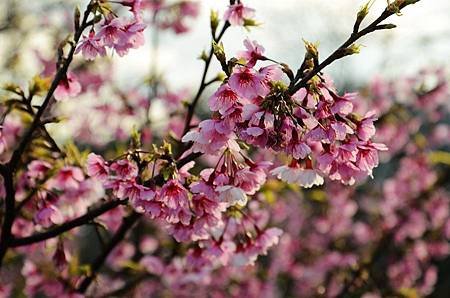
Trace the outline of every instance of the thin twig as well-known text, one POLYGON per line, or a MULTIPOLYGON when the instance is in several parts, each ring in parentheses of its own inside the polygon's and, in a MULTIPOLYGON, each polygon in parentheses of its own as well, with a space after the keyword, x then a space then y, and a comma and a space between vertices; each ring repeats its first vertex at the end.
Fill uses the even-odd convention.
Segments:
POLYGON ((34 132, 41 126, 41 118, 44 114, 50 102, 57 87, 61 81, 66 76, 69 66, 71 63, 78 43, 84 30, 88 25, 88 18, 91 12, 93 6, 89 3, 85 12, 80 26, 74 35, 74 40, 71 44, 71 47, 67 57, 64 61, 61 67, 57 72, 54 79, 42 104, 39 108, 30 127, 22 138, 8 163, 2 167, 1 173, 4 179, 6 195, 5 202, 4 217, 0 241, 0 267, 1 267, 3 259, 9 247, 12 236, 11 230, 16 216, 15 209, 15 195, 14 178, 17 167, 22 156, 27 146, 31 143, 34 132))
MULTIPOLYGON (((327 58, 321 63, 317 65, 309 72, 297 83, 290 88, 288 92, 292 95, 302 88, 306 87, 309 81, 316 75, 326 67, 335 61, 339 59, 344 57, 342 52, 362 37, 366 35, 375 31, 385 29, 385 28, 379 26, 381 22, 385 20, 396 13, 396 12, 388 7, 383 12, 378 18, 362 30, 357 32, 353 32, 349 38, 337 49, 327 58)), ((405 3, 398 8, 401 9, 409 4, 405 3)))
MULTIPOLYGON (((198 90, 192 102, 188 106, 188 110, 184 127, 182 135, 184 135, 188 132, 190 128, 190 124, 194 115, 195 109, 200 98, 205 88, 210 84, 206 84, 206 78, 214 53, 212 44, 207 58, 205 61, 205 64, 200 85, 198 90)), ((213 36, 213 41, 219 42, 228 28, 230 27, 230 23, 227 21, 224 25, 222 29, 217 37, 213 36)))

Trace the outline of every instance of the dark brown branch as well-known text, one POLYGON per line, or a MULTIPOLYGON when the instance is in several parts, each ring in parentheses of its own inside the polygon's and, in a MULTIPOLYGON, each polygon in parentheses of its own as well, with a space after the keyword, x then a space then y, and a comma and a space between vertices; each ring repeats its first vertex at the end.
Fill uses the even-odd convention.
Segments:
MULTIPOLYGON (((353 32, 349 38, 337 49, 327 58, 321 63, 317 65, 310 71, 297 83, 290 88, 288 92, 292 95, 302 88, 306 87, 309 81, 326 67, 335 61, 348 55, 342 53, 358 40, 362 37, 368 34, 378 30, 387 29, 385 25, 381 25, 379 24, 397 12, 387 7, 379 17, 365 28, 362 30, 357 32, 353 32)), ((399 6, 399 10, 412 3, 409 3, 406 2, 399 6)))
POLYGON ((9 163, 11 169, 15 169, 18 163, 28 144, 31 142, 33 133, 38 129, 41 124, 41 118, 46 110, 51 100, 56 89, 61 81, 66 77, 69 66, 71 63, 78 43, 84 30, 88 25, 88 18, 90 14, 93 6, 89 4, 86 10, 80 27, 75 33, 73 42, 71 45, 70 50, 61 67, 57 72, 52 83, 42 104, 39 108, 36 114, 30 127, 24 135, 21 140, 17 148, 14 152, 9 163))
POLYGON ((15 215, 15 193, 13 177, 12 171, 8 165, 2 167, 1 175, 3 175, 6 194, 4 201, 4 216, 1 235, 0 238, 0 267, 1 267, 3 259, 9 247, 9 243, 11 239, 12 235, 11 229, 14 221, 15 215))
POLYGON ((127 200, 115 200, 113 201, 109 201, 98 207, 94 209, 90 210, 85 214, 68 222, 62 224, 51 229, 47 231, 35 234, 27 237, 19 238, 15 238, 11 240, 10 246, 13 247, 28 245, 46 240, 57 236, 72 229, 77 227, 88 223, 97 217, 121 205, 126 204, 127 200))
POLYGON ((41 127, 41 118, 44 114, 53 96, 54 92, 61 81, 66 76, 69 66, 73 59, 77 44, 81 37, 83 31, 88 25, 88 18, 92 9, 92 5, 89 4, 84 14, 81 25, 76 31, 74 35, 74 40, 71 44, 70 50, 61 67, 57 72, 54 79, 42 104, 39 108, 30 127, 21 139, 18 146, 13 153, 9 162, 3 166, 4 170, 0 171, 4 179, 6 195, 5 202, 4 217, 0 241, 0 266, 1 268, 2 261, 10 245, 12 238, 11 229, 16 216, 15 209, 15 197, 14 178, 17 167, 24 152, 27 146, 31 143, 34 132, 41 127))
MULTIPOLYGON (((202 94, 205 89, 209 84, 206 83, 206 77, 214 54, 213 51, 213 46, 211 46, 207 59, 205 60, 205 64, 200 85, 198 90, 192 102, 188 106, 188 110, 186 118, 185 124, 182 135, 184 135, 188 132, 190 128, 190 124, 194 115, 195 109, 198 102, 202 94)), ((213 42, 219 42, 230 25, 228 21, 224 25, 221 31, 217 37, 213 36, 213 42)))

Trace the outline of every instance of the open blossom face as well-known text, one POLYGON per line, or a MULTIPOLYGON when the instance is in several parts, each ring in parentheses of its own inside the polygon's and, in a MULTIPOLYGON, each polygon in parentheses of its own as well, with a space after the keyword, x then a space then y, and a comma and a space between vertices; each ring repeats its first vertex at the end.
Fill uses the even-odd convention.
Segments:
POLYGON ((48 204, 41 209, 37 212, 34 218, 35 222, 42 226, 47 228, 54 224, 61 224, 63 221, 63 217, 60 211, 54 205, 48 204))
POLYGON ((111 165, 110 169, 115 172, 118 177, 124 180, 128 180, 133 179, 137 176, 138 172, 138 169, 136 165, 132 162, 126 159, 121 159, 111 164, 111 165))
POLYGON ((100 30, 97 34, 98 38, 104 46, 112 48, 116 45, 122 45, 126 43, 128 38, 127 39, 127 34, 123 31, 124 23, 123 19, 119 18, 114 18, 111 20, 105 21, 100 30))
POLYGON ((146 27, 146 25, 142 23, 136 21, 132 21, 124 24, 121 30, 125 33, 124 40, 118 43, 114 44, 114 48, 119 55, 123 56, 127 54, 130 48, 137 48, 143 45, 145 41, 145 38, 143 32, 146 27))
POLYGON ((227 111, 228 111, 236 105, 239 99, 238 95, 226 84, 224 84, 212 95, 208 102, 209 106, 212 111, 218 111, 223 115, 225 115, 227 111))
POLYGON ((43 180, 45 176, 48 171, 52 168, 51 164, 47 162, 39 160, 33 160, 28 166, 28 170, 27 174, 28 178, 38 180, 43 180))
POLYGON ((229 84, 232 89, 240 96, 247 99, 253 99, 259 96, 264 96, 268 93, 269 89, 265 85, 263 81, 263 77, 257 72, 249 68, 243 67, 237 67, 234 71, 229 80, 229 84))
POLYGON ((89 153, 87 160, 87 174, 91 177, 95 177, 103 181, 107 179, 109 172, 109 170, 105 161, 102 157, 93 153, 89 153))
POLYGON ((98 56, 104 56, 106 55, 106 51, 105 47, 102 43, 100 37, 96 35, 94 31, 91 31, 88 36, 89 37, 84 36, 77 49, 75 53, 78 54, 80 51, 86 60, 93 60, 98 56))
POLYGON ((257 61, 263 58, 264 49, 265 48, 256 42, 258 41, 252 41, 248 39, 244 40, 244 46, 246 47, 246 51, 241 51, 243 52, 238 53, 238 57, 243 59, 247 62, 247 66, 250 67, 254 67, 257 61))
POLYGON ((241 206, 245 206, 247 203, 247 196, 243 190, 241 188, 229 185, 224 185, 226 186, 221 186, 216 189, 219 193, 219 199, 223 202, 227 203, 229 207, 230 206, 238 205, 241 206))

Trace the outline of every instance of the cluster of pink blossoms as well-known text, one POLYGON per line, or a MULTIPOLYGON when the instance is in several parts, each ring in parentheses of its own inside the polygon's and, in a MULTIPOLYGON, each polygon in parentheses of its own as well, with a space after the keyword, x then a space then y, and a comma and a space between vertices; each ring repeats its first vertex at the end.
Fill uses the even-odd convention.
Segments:
POLYGON ((108 14, 100 26, 97 33, 92 29, 88 36, 84 36, 75 53, 81 52, 86 59, 91 60, 95 59, 98 56, 106 56, 106 48, 111 48, 120 56, 126 55, 131 48, 138 48, 144 44, 144 36, 143 32, 146 26, 141 19, 138 11, 133 19, 128 20, 108 14))
POLYGON ((16 196, 21 206, 23 213, 33 215, 32 221, 28 220, 26 216, 18 218, 13 225, 13 233, 17 236, 28 236, 36 229, 48 228, 54 225, 57 225, 85 213, 89 206, 103 196, 104 193, 99 184, 95 179, 86 178, 81 168, 68 165, 56 168, 51 163, 41 160, 34 160, 27 165, 27 170, 21 173, 18 179, 18 187, 16 191, 16 196))
MULTIPOLYGON (((128 19, 122 17, 118 17, 112 12, 105 10, 101 5, 97 4, 95 8, 99 10, 103 19, 96 30, 93 25, 87 36, 83 35, 82 39, 75 50, 75 54, 82 53, 83 57, 88 60, 92 60, 99 56, 107 56, 106 48, 112 48, 119 56, 123 56, 127 54, 131 48, 137 49, 145 43, 144 33, 145 25, 142 18, 142 9, 140 0, 129 0, 121 2, 114 2, 130 8, 134 18, 128 19)), ((62 80, 55 91, 54 96, 56 100, 64 100, 68 98, 77 96, 81 91, 81 85, 74 74, 68 73, 62 80)))
MULTIPOLYGON (((449 96, 447 91, 448 83, 442 80, 430 80, 439 82, 418 94, 416 87, 423 86, 423 75, 405 79, 411 84, 403 84, 403 80, 391 82, 383 81, 384 90, 397 90, 388 97, 382 97, 390 102, 380 111, 380 80, 373 84, 369 100, 358 98, 352 100, 355 109, 364 110, 369 106, 378 110, 381 126, 416 127, 403 137, 408 140, 393 153, 387 154, 388 162, 381 165, 381 172, 396 172, 387 179, 378 175, 372 180, 358 186, 344 187, 340 183, 329 182, 323 189, 298 193, 286 192, 265 210, 269 212, 274 225, 283 227, 284 232, 277 246, 273 248, 269 259, 248 268, 222 267, 213 276, 218 276, 200 287, 194 282, 189 290, 199 294, 207 293, 219 297, 226 297, 223 292, 230 291, 235 296, 257 297, 266 295, 270 297, 288 296, 311 297, 319 294, 325 297, 345 297, 350 283, 354 282, 350 288, 355 297, 376 298, 410 292, 422 296, 431 295, 438 285, 445 287, 445 282, 446 262, 450 253, 450 195, 448 191, 448 168, 432 164, 426 154, 438 150, 444 150, 449 147, 448 130, 448 109, 444 105, 449 96), (430 135, 437 135, 419 146, 413 142, 415 134, 430 128, 430 135), (369 275, 369 279, 354 272, 361 266, 369 275), (424 102, 424 98, 431 98, 422 110, 416 110, 417 105, 424 102), (413 106, 415 111, 404 113, 413 106), (434 122, 440 114, 438 125, 434 122), (406 98, 402 100, 403 94, 409 94, 406 98)), ((397 139, 384 139, 390 148, 396 145, 397 139)), ((439 72, 427 71, 428 75, 442 77, 439 72)), ((259 198, 265 198, 264 192, 259 198)))
MULTIPOLYGON (((325 187, 300 191, 270 179, 270 174, 288 183, 295 183, 305 188, 323 185, 325 177, 350 185, 371 175, 378 162, 378 152, 388 149, 384 144, 373 142, 377 115, 386 124, 386 118, 397 111, 390 105, 369 113, 354 94, 338 95, 331 82, 319 74, 294 94, 283 80, 284 66, 277 64, 256 68, 258 61, 273 61, 264 56, 264 48, 255 41, 245 40, 245 50, 229 63, 229 76, 208 101, 212 117, 200 122, 197 129, 181 136, 193 121, 176 118, 185 93, 153 92, 170 104, 171 128, 188 146, 173 138, 164 138, 182 150, 177 154, 142 151, 140 141, 150 137, 132 137, 132 149, 117 159, 108 161, 93 153, 87 157, 87 178, 78 162, 69 158, 62 163, 30 159, 28 165, 17 172, 15 192, 17 216, 11 229, 15 243, 57 230, 72 219, 89 215, 103 196, 109 198, 106 203, 123 203, 84 223, 82 230, 74 229, 13 250, 24 256, 21 273, 24 277, 24 293, 29 296, 85 297, 81 285, 91 277, 96 278, 86 292, 87 296, 117 296, 123 293, 134 297, 165 296, 168 291, 176 296, 223 297, 339 296, 351 293, 366 298, 400 294, 410 289, 419 295, 429 295, 437 281, 438 269, 433 262, 449 255, 450 223, 449 193, 425 154, 450 135, 448 125, 441 123, 427 147, 409 143, 410 135, 423 129, 415 118, 408 122, 399 151, 405 154, 395 175, 384 181, 380 192, 380 181, 351 187, 330 180, 325 187), (112 249, 98 252, 108 270, 96 268, 97 257, 90 268, 79 266, 95 249, 83 252, 83 240, 95 229, 99 247, 105 248, 104 234, 111 232, 112 249), (197 165, 192 161, 177 169, 186 157, 199 156, 191 153, 205 153, 204 159, 197 165), (137 212, 143 215, 135 226, 124 232, 123 228, 137 212), (267 255, 270 248, 275 250, 256 264, 257 257, 267 255)), ((110 14, 104 15, 99 29, 93 28, 76 49, 89 60, 106 55, 106 48, 111 48, 121 56, 143 43, 142 8, 150 8, 155 15, 154 25, 180 33, 187 31, 185 18, 198 15, 198 3, 182 0, 170 5, 163 0, 124 0, 111 2, 129 8, 135 18, 129 21, 110 14)), ((121 97, 123 105, 94 104, 96 111, 104 116, 99 121, 126 122, 123 117, 146 118, 139 125, 151 129, 147 119, 149 100, 132 91, 121 97)), ((447 85, 441 75, 441 85, 423 95, 416 90, 407 96, 414 99, 413 105, 424 107, 435 121, 445 120, 446 112, 439 111, 447 95, 447 85)), ((231 2, 223 18, 234 26, 251 26, 254 10, 237 1, 231 2)), ((7 160, 21 129, 5 121, 0 130, 0 156, 7 160)), ((68 73, 53 95, 58 100, 75 96, 89 84, 80 83, 74 73, 68 73)), ((83 131, 76 140, 103 147, 96 135, 83 131)), ((0 285, 0 295, 8 296, 16 288, 14 278, 6 277, 6 286, 0 285)), ((131 137, 121 127, 107 126, 121 142, 131 137)), ((393 132, 380 141, 390 147, 394 145, 393 132)), ((104 145, 102 154, 109 155, 111 150, 104 145)), ((1 182, 0 199, 6 196, 1 182)), ((83 80, 89 81, 90 76, 77 74, 83 80)))
MULTIPOLYGON (((154 185, 147 186, 139 182, 137 165, 127 159, 122 159, 108 163, 99 156, 92 153, 88 156, 87 167, 88 176, 101 180, 105 189, 111 189, 114 196, 120 199, 128 198, 136 210, 165 224, 169 232, 179 242, 201 241, 205 243, 204 251, 214 248, 219 249, 224 240, 237 233, 245 233, 245 224, 237 230, 229 230, 228 223, 234 219, 230 217, 230 211, 245 212, 240 210, 247 205, 248 197, 254 195, 266 181, 267 171, 270 163, 266 162, 254 163, 249 159, 239 160, 230 152, 226 152, 218 162, 215 169, 203 169, 198 178, 191 175, 188 170, 194 166, 194 162, 188 163, 177 171, 176 177, 167 181, 159 188, 154 185)), ((254 262, 259 254, 265 254, 270 246, 276 244, 281 233, 279 229, 273 228, 265 230, 255 224, 255 236, 247 236, 234 245, 232 251, 236 254, 234 262, 242 265, 254 262)))
POLYGON ((184 142, 193 142, 192 152, 200 152, 208 154, 220 154, 225 148, 240 151, 236 141, 240 140, 260 148, 269 149, 273 152, 283 152, 292 157, 292 162, 288 165, 274 169, 272 173, 285 181, 307 187, 323 184, 323 175, 346 184, 351 184, 371 174, 374 167, 378 166, 378 151, 388 150, 385 145, 372 142, 375 131, 374 122, 376 118, 372 111, 362 117, 353 112, 352 94, 337 95, 331 83, 323 79, 314 81, 291 96, 286 85, 281 81, 283 73, 279 65, 271 65, 256 69, 254 67, 257 61, 266 59, 263 55, 264 48, 255 42, 247 40, 245 44, 247 50, 239 54, 239 58, 246 60, 246 65, 235 66, 229 78, 213 95, 209 101, 209 107, 214 113, 212 118, 201 122, 198 130, 188 132, 183 138, 184 142))

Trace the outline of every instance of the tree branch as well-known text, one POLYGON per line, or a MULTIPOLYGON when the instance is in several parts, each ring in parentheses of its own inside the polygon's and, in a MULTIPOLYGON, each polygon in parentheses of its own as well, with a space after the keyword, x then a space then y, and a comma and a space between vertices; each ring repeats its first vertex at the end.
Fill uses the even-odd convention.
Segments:
MULTIPOLYGON (((353 32, 349 38, 337 49, 327 58, 323 62, 318 65, 315 65, 313 69, 306 74, 298 83, 294 82, 295 84, 289 89, 289 93, 292 95, 302 88, 306 87, 308 82, 316 75, 326 67, 335 61, 348 55, 343 55, 343 51, 346 49, 362 37, 368 34, 378 30, 387 29, 386 26, 379 24, 391 16, 396 13, 395 10, 391 9, 388 6, 379 17, 365 28, 360 31, 353 32)), ((412 3, 405 2, 399 6, 399 10, 412 3)))
POLYGON ((9 162, 10 168, 14 170, 18 163, 28 144, 31 142, 33 133, 38 129, 41 124, 41 118, 46 110, 52 98, 55 91, 62 79, 64 79, 67 74, 68 69, 73 59, 74 54, 78 43, 81 37, 82 33, 88 25, 88 18, 90 14, 92 9, 92 5, 88 4, 86 11, 84 13, 83 19, 79 29, 76 31, 74 36, 74 40, 71 44, 70 50, 61 68, 57 72, 45 98, 42 104, 39 108, 36 114, 30 127, 24 135, 16 150, 14 151, 10 161, 9 162))
MULTIPOLYGON (((190 124, 194 115, 195 109, 198 102, 202 94, 205 89, 209 84, 206 83, 206 77, 214 54, 213 49, 212 44, 207 58, 205 64, 200 85, 196 95, 193 100, 188 106, 188 112, 186 118, 185 125, 183 131, 182 136, 188 132, 190 128, 190 124)), ((224 25, 222 29, 217 37, 213 36, 213 42, 219 42, 228 28, 230 27, 230 23, 227 21, 224 25)))
POLYGON ((10 245, 12 247, 16 247, 33 244, 39 242, 55 237, 63 233, 71 230, 77 227, 88 223, 92 220, 101 215, 121 205, 125 205, 128 200, 115 200, 113 201, 109 201, 98 207, 94 209, 90 210, 85 214, 68 222, 62 224, 51 229, 47 231, 35 234, 27 237, 19 238, 12 238, 10 245))
POLYGON ((2 166, 1 174, 3 175, 4 179, 6 193, 5 204, 5 210, 0 241, 0 266, 1 268, 2 261, 9 247, 12 236, 11 229, 16 216, 15 209, 15 199, 14 176, 21 157, 29 143, 32 141, 32 137, 34 133, 41 125, 41 118, 49 104, 54 92, 62 79, 65 77, 69 66, 73 59, 77 44, 81 37, 82 33, 88 24, 88 18, 92 9, 91 3, 89 3, 84 14, 82 22, 80 26, 74 35, 74 40, 71 46, 69 53, 62 66, 57 72, 54 79, 42 104, 39 108, 30 127, 24 135, 15 151, 14 151, 10 160, 7 164, 2 166))

